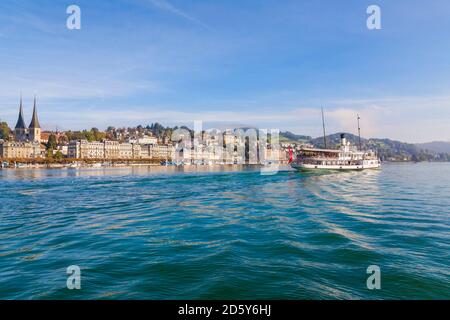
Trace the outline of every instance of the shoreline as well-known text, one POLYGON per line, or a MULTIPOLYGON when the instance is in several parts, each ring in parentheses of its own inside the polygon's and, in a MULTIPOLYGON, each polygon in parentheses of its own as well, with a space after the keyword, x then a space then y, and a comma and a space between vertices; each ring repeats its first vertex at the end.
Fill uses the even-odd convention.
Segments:
MULTIPOLYGON (((203 168, 226 167, 239 167, 243 166, 252 167, 260 167, 262 164, 223 164, 201 165, 197 164, 181 165, 165 165, 158 163, 139 163, 117 164, 110 164, 94 163, 92 164, 80 164, 75 166, 68 164, 40 164, 24 165, 14 166, 0 167, 0 170, 4 169, 7 170, 15 170, 38 169, 111 169, 130 168, 143 167, 166 168, 203 168)), ((287 165, 285 164, 280 164, 280 166, 287 165)))
MULTIPOLYGON (((50 163, 28 164, 18 163, 20 165, 0 166, 0 170, 16 170, 39 169, 39 170, 46 169, 110 169, 133 168, 142 167, 165 168, 208 168, 229 167, 233 168, 242 167, 265 167, 261 164, 188 164, 183 164, 175 165, 177 164, 166 165, 159 163, 150 162, 148 163, 135 162, 127 163, 115 163, 91 162, 89 163, 78 163, 74 166, 73 163, 50 163)), ((418 162, 410 161, 385 161, 381 164, 409 164, 432 163, 450 163, 445 161, 422 161, 418 162)), ((285 163, 279 163, 279 167, 289 167, 289 164, 285 163)))
MULTIPOLYGON (((64 169, 91 168, 115 168, 138 167, 200 167, 239 166, 264 166, 260 163, 244 163, 240 164, 232 163, 198 163, 173 162, 172 160, 162 159, 115 159, 111 160, 99 159, 63 159, 52 161, 44 158, 40 159, 0 159, 0 169, 64 169)), ((287 161, 280 161, 278 165, 288 165, 287 161)))

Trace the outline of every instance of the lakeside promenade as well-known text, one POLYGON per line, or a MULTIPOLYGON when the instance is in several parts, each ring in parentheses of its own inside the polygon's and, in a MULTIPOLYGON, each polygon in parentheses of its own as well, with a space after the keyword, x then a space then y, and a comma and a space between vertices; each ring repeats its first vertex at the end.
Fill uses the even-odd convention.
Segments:
MULTIPOLYGON (((172 159, 163 159, 159 158, 149 159, 88 159, 68 158, 54 159, 48 158, 26 159, 17 158, 13 159, 4 159, 0 158, 0 169, 4 169, 8 168, 12 169, 19 168, 34 168, 38 169, 47 168, 71 168, 94 167, 110 167, 141 166, 159 166, 163 167, 170 166, 199 166, 204 167, 231 166, 235 167, 242 166, 253 166, 257 167, 261 166, 261 163, 207 163, 203 164, 187 162, 173 162, 172 159)), ((278 165, 287 165, 287 161, 280 161, 278 165)))
POLYGON ((15 158, 9 159, 0 158, 1 168, 14 168, 22 166, 30 168, 49 168, 56 167, 54 168, 74 166, 92 166, 97 164, 114 166, 125 165, 158 165, 167 160, 158 158, 150 159, 89 159, 67 158, 56 159, 50 158, 37 158, 33 159, 21 158, 15 158))

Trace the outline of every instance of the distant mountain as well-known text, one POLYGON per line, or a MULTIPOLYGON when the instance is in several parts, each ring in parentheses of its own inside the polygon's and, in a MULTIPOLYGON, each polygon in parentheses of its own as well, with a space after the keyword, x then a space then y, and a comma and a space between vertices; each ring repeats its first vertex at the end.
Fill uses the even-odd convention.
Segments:
MULTIPOLYGON (((340 137, 342 133, 334 133, 336 134, 327 135, 326 138, 327 148, 335 148, 339 146, 340 142, 340 137)), ((324 148, 324 140, 323 135, 322 137, 318 137, 310 140, 309 143, 313 144, 315 146, 320 148, 324 148)), ((344 133, 347 140, 349 141, 353 144, 358 144, 358 136, 348 133, 344 133)), ((367 141, 369 141, 361 137, 361 142, 363 146, 367 141)))
MULTIPOLYGON (((367 139, 361 138, 361 148, 375 150, 382 160, 397 161, 450 161, 450 152, 442 152, 429 149, 426 150, 416 145, 388 139, 381 139, 375 138, 367 139)), ((335 148, 339 146, 341 132, 326 136, 327 144, 327 148, 335 148)), ((359 141, 358 136, 349 133, 345 133, 347 140, 354 145, 358 145, 359 141)), ((319 137, 308 141, 313 145, 320 148, 324 147, 323 137, 319 137)))
POLYGON ((302 143, 309 142, 312 138, 311 136, 299 135, 293 133, 288 131, 284 131, 286 132, 280 132, 279 139, 280 137, 280 142, 289 143, 302 143))
POLYGON ((416 144, 417 147, 422 150, 434 152, 439 153, 450 153, 450 142, 439 141, 435 141, 433 142, 416 144))

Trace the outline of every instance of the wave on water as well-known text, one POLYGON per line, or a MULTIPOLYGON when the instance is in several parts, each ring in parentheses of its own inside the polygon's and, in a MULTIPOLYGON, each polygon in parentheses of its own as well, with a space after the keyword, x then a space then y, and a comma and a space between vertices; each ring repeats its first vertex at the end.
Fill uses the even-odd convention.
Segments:
POLYGON ((0 298, 7 299, 421 299, 450 299, 450 197, 450 166, 446 164, 420 164, 416 165, 384 165, 381 170, 313 175, 284 171, 272 176, 262 175, 257 170, 244 168, 237 170, 157 170, 152 168, 78 171, 74 170, 0 171, 0 298), (82 270, 82 291, 66 290, 66 267, 77 264, 82 270), (382 290, 368 290, 366 285, 368 265, 379 265, 382 276, 382 290))

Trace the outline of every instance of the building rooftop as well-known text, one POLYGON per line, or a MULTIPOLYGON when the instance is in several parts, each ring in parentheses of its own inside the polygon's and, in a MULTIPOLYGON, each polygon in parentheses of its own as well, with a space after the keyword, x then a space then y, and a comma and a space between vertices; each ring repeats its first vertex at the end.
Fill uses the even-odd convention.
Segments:
POLYGON ((26 127, 23 116, 23 110, 22 101, 22 97, 20 98, 20 102, 19 115, 18 120, 16 124, 15 129, 26 129, 26 127))
POLYGON ((34 100, 33 114, 31 122, 29 126, 29 128, 41 128, 39 123, 37 115, 36 102, 36 97, 35 95, 34 100))

